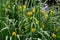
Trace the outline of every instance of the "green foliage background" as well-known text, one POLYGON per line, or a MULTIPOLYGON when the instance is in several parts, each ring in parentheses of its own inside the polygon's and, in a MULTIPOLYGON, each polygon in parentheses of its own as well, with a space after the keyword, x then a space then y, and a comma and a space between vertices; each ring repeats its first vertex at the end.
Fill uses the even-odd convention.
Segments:
POLYGON ((25 40, 27 38, 31 38, 28 40, 36 40, 33 38, 38 38, 42 40, 60 40, 60 8, 59 10, 60 6, 59 5, 57 6, 52 5, 50 8, 50 12, 48 13, 47 14, 48 11, 44 13, 43 9, 41 12, 40 10, 44 7, 42 6, 46 3, 44 2, 45 3, 40 2, 37 6, 36 4, 36 0, 33 0, 34 4, 33 5, 35 5, 35 7, 32 7, 32 5, 32 3, 30 8, 28 8, 29 3, 28 5, 27 3, 24 5, 20 5, 20 1, 22 0, 0 0, 0 40, 10 40, 10 38, 13 38, 11 40, 19 40, 19 39, 21 40, 25 40), (14 37, 12 34, 14 31, 16 34, 14 37), (29 15, 28 12, 32 12, 32 14, 33 15, 29 15), (58 9, 58 11, 55 11, 56 6, 58 9), (33 13, 32 10, 33 12, 32 8, 34 8, 35 8, 35 10, 33 13), (52 35, 52 34, 56 34, 53 36, 57 36, 54 38, 52 35), (26 6, 26 8, 23 7, 26 6), (46 17, 48 18, 45 18, 46 17))

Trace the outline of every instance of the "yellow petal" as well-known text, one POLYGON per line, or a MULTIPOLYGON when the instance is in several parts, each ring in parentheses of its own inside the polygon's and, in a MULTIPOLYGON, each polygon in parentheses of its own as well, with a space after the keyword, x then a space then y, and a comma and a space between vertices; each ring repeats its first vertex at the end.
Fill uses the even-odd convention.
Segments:
POLYGON ((16 36, 16 32, 14 32, 13 31, 12 36, 16 36))
POLYGON ((36 30, 36 28, 32 28, 32 32, 35 32, 36 30))
POLYGON ((32 14, 32 12, 28 12, 27 15, 31 16, 32 14))
POLYGON ((39 23, 39 21, 36 21, 37 26, 39 23))
POLYGON ((57 35, 53 33, 52 36, 54 38, 56 38, 57 35))

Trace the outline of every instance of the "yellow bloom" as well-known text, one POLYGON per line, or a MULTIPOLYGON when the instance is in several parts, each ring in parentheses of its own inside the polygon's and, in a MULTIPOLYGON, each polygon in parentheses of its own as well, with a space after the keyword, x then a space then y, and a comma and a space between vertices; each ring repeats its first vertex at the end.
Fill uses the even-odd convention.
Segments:
POLYGON ((18 6, 18 8, 21 12, 22 10, 22 6, 18 6))
POLYGON ((22 5, 18 6, 18 9, 21 11, 27 8, 26 7, 25 5, 21 6, 22 5))
POLYGON ((35 12, 35 8, 32 8, 32 12, 35 12))
POLYGON ((55 12, 51 11, 50 10, 50 14, 53 14, 55 12))
POLYGON ((43 30, 45 27, 43 23, 42 26, 43 30))
POLYGON ((46 12, 44 15, 45 18, 48 18, 48 14, 46 12))
POLYGON ((53 33, 52 36, 54 38, 56 38, 57 35, 53 33))
POLYGON ((28 12, 27 15, 31 16, 32 14, 32 12, 28 12))
POLYGON ((16 32, 14 32, 13 31, 12 36, 16 36, 16 32))
POLYGON ((10 8, 10 5, 7 5, 6 8, 10 8))
POLYGON ((41 15, 42 14, 44 14, 46 13, 42 10, 40 10, 41 15))
POLYGON ((36 21, 37 26, 39 23, 39 21, 36 21))
POLYGON ((30 31, 35 32, 36 30, 36 28, 32 28, 32 30, 30 31))
POLYGON ((23 5, 23 9, 26 9, 26 5, 23 5))

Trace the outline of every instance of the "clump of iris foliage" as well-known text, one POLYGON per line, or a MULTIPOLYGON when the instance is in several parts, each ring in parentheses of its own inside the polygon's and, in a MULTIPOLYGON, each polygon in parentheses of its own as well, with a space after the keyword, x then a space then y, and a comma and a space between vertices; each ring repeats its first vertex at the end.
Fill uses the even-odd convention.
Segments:
MULTIPOLYGON (((35 7, 30 6, 30 8, 28 8, 28 3, 24 4, 25 5, 20 5, 20 1, 22 0, 0 0, 0 40, 60 40, 60 11, 59 6, 60 5, 56 6, 52 5, 50 8, 50 12, 46 11, 46 12, 42 10, 43 6, 45 3, 44 1, 44 3, 40 2, 39 4, 33 6, 35 7), (58 9, 56 12, 55 8, 57 7, 58 9)), ((34 1, 34 5, 36 3, 35 0, 32 1, 34 1)))

